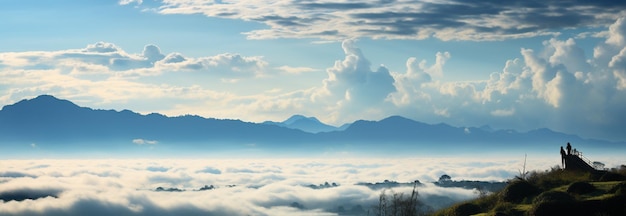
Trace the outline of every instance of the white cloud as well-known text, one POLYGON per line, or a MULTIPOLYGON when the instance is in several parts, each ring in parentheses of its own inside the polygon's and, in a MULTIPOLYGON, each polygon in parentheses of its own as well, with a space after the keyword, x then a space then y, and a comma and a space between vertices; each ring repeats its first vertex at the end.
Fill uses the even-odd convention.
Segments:
POLYGON ((141 4, 143 3, 143 0, 119 0, 118 4, 123 5, 127 5, 132 3, 141 4))
POLYGON ((365 112, 370 114, 379 112, 384 103, 388 103, 387 99, 391 93, 395 92, 394 80, 387 68, 383 66, 378 67, 377 71, 372 71, 370 67, 370 62, 365 57, 359 48, 355 45, 355 41, 351 40, 346 40, 341 44, 345 54, 345 59, 336 61, 333 67, 327 69, 328 78, 323 81, 323 86, 318 91, 314 97, 314 99, 326 100, 336 104, 337 107, 336 112, 345 119, 350 119, 355 120, 365 112), (345 115, 353 115, 346 118, 345 115), (370 108, 369 110, 363 108, 370 108))
POLYGON ((436 60, 434 64, 429 67, 424 59, 418 62, 418 58, 410 57, 406 63, 407 71, 404 73, 391 73, 395 80, 394 84, 397 90, 398 91, 391 94, 391 99, 396 106, 404 106, 411 104, 419 103, 418 101, 430 100, 430 94, 423 91, 424 88, 423 84, 432 82, 434 78, 441 78, 443 75, 443 68, 446 61, 452 56, 447 52, 443 53, 439 52, 436 55, 436 60))
POLYGON ((317 71, 317 69, 306 67, 294 67, 288 66, 284 65, 286 66, 277 67, 277 69, 285 72, 291 74, 298 74, 302 73, 311 72, 317 71))
POLYGON ((152 63, 163 59, 165 56, 161 53, 160 48, 155 45, 146 45, 143 50, 142 55, 143 56, 150 62, 152 63))
POLYGON ((607 44, 619 47, 620 46, 624 46, 626 43, 626 18, 624 17, 620 17, 616 22, 609 26, 609 33, 608 37, 606 41, 607 44))
POLYGON ((162 71, 182 71, 202 73, 217 75, 217 77, 234 78, 261 76, 265 71, 268 64, 259 56, 250 57, 227 53, 214 56, 198 58, 187 58, 178 53, 174 53, 166 56, 160 61, 155 62, 155 70, 162 71))
MULTIPOLYGON (((422 157, 401 159, 371 158, 367 160, 347 158, 275 159, 168 159, 150 160, 144 159, 36 160, 5 160, 2 164, 10 164, 0 176, 0 196, 8 192, 16 194, 29 194, 39 199, 0 202, 0 215, 92 215, 96 213, 131 215, 293 215, 332 215, 341 206, 347 209, 360 205, 366 210, 377 202, 381 190, 374 190, 354 184, 361 182, 380 182, 386 179, 407 183, 418 179, 426 185, 418 187, 420 198, 428 204, 439 205, 428 198, 436 195, 448 197, 456 201, 469 199, 477 196, 476 191, 456 188, 440 188, 428 183, 435 181, 443 174, 448 174, 456 180, 504 180, 513 177, 523 161, 504 157, 479 159, 441 158, 422 157), (338 183, 338 187, 315 190, 305 186, 312 184, 319 185, 325 182, 338 183), (155 192, 156 187, 183 189, 183 192, 155 192), (204 191, 196 191, 205 185, 213 185, 216 189, 204 191), (295 202, 302 205, 304 209, 289 207, 295 202), (227 170, 247 170, 245 173, 227 170)), ((545 170, 559 161, 547 158, 534 158, 526 165, 530 169, 545 170)), ((408 193, 412 187, 397 187, 393 191, 408 193)), ((606 162, 610 166, 622 161, 606 162)))

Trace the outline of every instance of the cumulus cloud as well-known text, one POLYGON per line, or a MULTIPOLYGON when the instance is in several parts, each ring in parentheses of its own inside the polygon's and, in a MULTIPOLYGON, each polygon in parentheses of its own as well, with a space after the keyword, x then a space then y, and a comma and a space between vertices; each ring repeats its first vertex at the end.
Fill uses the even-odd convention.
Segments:
POLYGON ((153 63, 162 59, 165 57, 161 52, 160 48, 155 45, 146 45, 142 53, 142 56, 146 58, 148 61, 153 63))
POLYGON ((395 105, 401 106, 413 103, 420 100, 429 100, 430 96, 421 90, 423 86, 422 85, 433 81, 433 77, 440 78, 443 76, 443 68, 447 60, 451 58, 450 52, 437 52, 435 63, 428 67, 426 60, 419 61, 414 57, 410 57, 405 64, 407 69, 405 73, 392 73, 395 81, 394 84, 397 90, 393 94, 391 98, 395 105))
POLYGON ((318 94, 320 95, 319 99, 326 97, 325 100, 330 100, 336 103, 341 113, 351 113, 358 117, 358 113, 364 111, 363 107, 371 107, 375 109, 380 106, 381 103, 385 103, 389 95, 396 90, 393 84, 394 80, 387 68, 383 66, 379 66, 377 70, 373 71, 370 69, 371 63, 365 57, 360 49, 355 45, 355 41, 351 40, 346 40, 341 44, 345 54, 344 60, 336 61, 333 67, 327 69, 328 78, 323 81, 323 85, 318 94))
MULTIPOLYGON (((0 202, 0 215, 88 215, 99 214, 146 215, 335 215, 339 209, 352 209, 358 206, 366 210, 376 202, 382 190, 355 185, 360 182, 381 182, 386 179, 407 182, 419 180, 425 184, 418 188, 421 200, 436 206, 438 198, 445 197, 453 202, 474 198, 479 195, 473 190, 454 188, 440 188, 430 183, 446 173, 457 180, 503 180, 513 177, 523 161, 506 158, 472 159, 446 158, 424 158, 395 159, 371 158, 367 160, 346 158, 274 159, 171 159, 149 160, 145 159, 69 160, 5 160, 2 164, 11 164, 10 168, 3 168, 5 173, 28 169, 30 174, 0 175, 0 196, 4 201, 0 202), (314 189, 306 186, 323 184, 332 181, 340 186, 321 189, 314 189), (156 191, 158 187, 179 189, 179 192, 156 191), (212 190, 198 190, 205 185, 213 185, 212 190), (236 169, 251 172, 230 172, 236 169)), ((529 168, 543 170, 560 161, 546 158, 536 158, 528 163, 529 168)), ((394 192, 410 193, 412 187, 395 187, 394 192)))
MULTIPOLYGON (((620 16, 626 15, 625 6, 618 2, 609 2, 569 1, 565 3, 561 1, 508 1, 504 2, 458 1, 435 2, 422 0, 390 1, 369 0, 356 2, 350 1, 273 1, 267 0, 204 1, 168 0, 153 9, 163 14, 204 14, 204 16, 260 22, 268 27, 244 33, 251 39, 286 38, 314 38, 326 40, 333 40, 358 37, 397 39, 422 39, 434 37, 444 40, 500 40, 510 38, 534 37, 540 35, 559 35, 553 30, 574 27, 595 27, 609 24, 620 16)), ((119 4, 127 4, 134 1, 124 0, 119 4)))

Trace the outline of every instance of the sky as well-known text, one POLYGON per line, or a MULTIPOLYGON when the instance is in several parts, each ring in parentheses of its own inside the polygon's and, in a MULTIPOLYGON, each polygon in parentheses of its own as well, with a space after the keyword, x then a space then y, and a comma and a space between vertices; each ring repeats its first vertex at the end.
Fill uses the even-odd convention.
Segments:
POLYGON ((366 0, 362 1, 228 0, 113 0, 89 1, 48 0, 8 0, 0 9, 0 106, 46 94, 73 101, 81 106, 103 109, 128 109, 141 113, 160 113, 172 116, 192 114, 208 117, 260 122, 268 120, 281 121, 295 114, 314 116, 326 123, 338 126, 360 119, 378 120, 395 114, 428 123, 445 123, 455 126, 490 126, 497 129, 528 130, 546 128, 587 138, 626 141, 626 115, 622 114, 626 107, 626 4, 620 1, 537 1, 533 0, 495 1, 366 0))

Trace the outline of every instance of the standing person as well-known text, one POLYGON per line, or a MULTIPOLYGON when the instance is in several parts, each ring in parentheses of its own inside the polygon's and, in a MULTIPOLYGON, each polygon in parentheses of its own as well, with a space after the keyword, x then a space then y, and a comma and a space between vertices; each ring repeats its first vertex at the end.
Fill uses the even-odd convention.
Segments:
POLYGON ((571 153, 572 147, 568 141, 566 148, 567 150, 567 155, 570 155, 571 153))
POLYGON ((562 166, 564 170, 565 167, 565 158, 566 154, 565 156, 566 153, 562 146, 560 148, 560 152, 562 159, 562 166))

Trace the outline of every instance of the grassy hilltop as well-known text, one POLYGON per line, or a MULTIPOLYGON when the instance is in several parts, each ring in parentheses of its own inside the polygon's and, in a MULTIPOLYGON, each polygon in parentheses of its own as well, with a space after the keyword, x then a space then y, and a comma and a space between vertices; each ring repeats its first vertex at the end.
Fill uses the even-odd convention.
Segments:
POLYGON ((608 171, 595 171, 565 170, 557 167, 541 172, 524 173, 514 179, 501 191, 469 201, 457 204, 448 208, 437 211, 434 215, 452 216, 457 215, 509 215, 513 216, 522 215, 605 215, 626 215, 626 166, 622 165, 621 167, 612 169, 608 171))

